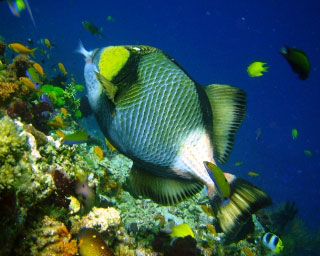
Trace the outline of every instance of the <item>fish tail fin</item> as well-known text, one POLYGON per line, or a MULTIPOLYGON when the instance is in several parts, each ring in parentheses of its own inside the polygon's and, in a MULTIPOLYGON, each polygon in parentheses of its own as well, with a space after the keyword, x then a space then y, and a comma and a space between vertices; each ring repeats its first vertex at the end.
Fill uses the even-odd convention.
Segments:
POLYGON ((79 40, 79 44, 77 50, 76 48, 76 52, 82 54, 85 58, 86 61, 91 60, 91 52, 92 54, 91 50, 90 52, 85 49, 81 41, 82 40, 79 40))
POLYGON ((222 230, 227 236, 236 237, 241 230, 244 225, 251 219, 251 215, 260 209, 264 208, 272 204, 271 198, 264 192, 249 182, 243 179, 230 175, 231 178, 229 179, 231 192, 230 195, 229 200, 222 202, 222 200, 218 193, 212 193, 208 188, 210 203, 217 218, 219 225, 222 230))
POLYGON ((34 58, 35 58, 34 52, 36 52, 34 51, 38 49, 37 48, 33 48, 31 51, 30 55, 34 58))
POLYGON ((241 123, 244 118, 246 110, 246 93, 242 90, 233 86, 216 84, 213 84, 208 86, 204 87, 209 100, 212 112, 213 142, 214 142, 215 158, 221 163, 225 163, 232 149, 235 135, 241 123))

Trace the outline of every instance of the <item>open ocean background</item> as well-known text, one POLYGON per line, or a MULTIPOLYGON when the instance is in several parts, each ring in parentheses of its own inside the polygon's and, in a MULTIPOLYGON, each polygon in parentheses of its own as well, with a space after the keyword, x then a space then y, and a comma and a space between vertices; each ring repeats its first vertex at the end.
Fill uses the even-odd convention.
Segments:
MULTIPOLYGON (((50 59, 45 58, 44 70, 51 70, 61 61, 65 66, 68 74, 73 73, 77 83, 84 84, 83 70, 84 66, 83 57, 75 53, 80 39, 88 50, 111 45, 124 45, 139 44, 150 45, 161 49, 176 59, 194 79, 204 86, 213 83, 229 84, 240 87, 248 93, 247 115, 236 137, 234 149, 227 163, 219 166, 224 170, 249 180, 268 193, 274 201, 274 208, 284 201, 294 201, 299 211, 298 216, 308 223, 309 227, 316 229, 320 227, 320 153, 319 149, 320 137, 320 65, 320 4, 317 0, 293 1, 270 0, 266 1, 193 1, 146 1, 127 1, 29 0, 36 24, 36 29, 33 25, 27 12, 23 12, 20 18, 14 17, 10 12, 5 2, 0 2, 0 35, 4 37, 6 43, 18 42, 27 45, 27 38, 33 39, 34 47, 40 47, 39 39, 49 38, 54 47, 49 53, 50 59), (279 51, 285 45, 305 51, 311 63, 310 77, 304 81, 299 80, 279 51), (246 70, 248 65, 255 61, 267 62, 270 70, 261 77, 253 78, 249 77, 246 70), (100 38, 92 35, 84 29, 81 22, 87 20, 99 27, 103 27, 104 37, 100 38), (297 128, 299 134, 296 140, 292 140, 291 129, 297 128), (260 177, 248 177, 248 171, 258 172, 260 177), (310 150, 313 155, 307 158, 303 150, 310 150), (261 129, 261 139, 256 140, 257 129, 261 129), (106 16, 111 16, 115 21, 108 21, 106 16), (239 161, 245 162, 240 166, 234 166, 239 161)), ((36 50, 36 60, 44 59, 36 50)), ((7 49, 7 57, 12 54, 7 49)))

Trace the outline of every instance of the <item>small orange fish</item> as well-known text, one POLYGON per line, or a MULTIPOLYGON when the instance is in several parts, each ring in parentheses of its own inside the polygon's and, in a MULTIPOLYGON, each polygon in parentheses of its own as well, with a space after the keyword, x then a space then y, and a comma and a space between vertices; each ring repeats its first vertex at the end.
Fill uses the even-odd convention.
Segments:
POLYGON ((50 41, 48 40, 50 39, 45 38, 43 42, 44 42, 45 45, 49 48, 53 48, 53 46, 52 46, 50 41))
POLYGON ((38 73, 43 77, 44 75, 44 71, 41 65, 37 63, 34 63, 33 66, 38 73))
POLYGON ((67 74, 66 70, 64 66, 60 61, 58 64, 58 66, 60 71, 65 75, 67 74))
POLYGON ((54 120, 47 123, 49 126, 52 126, 56 128, 64 128, 64 125, 61 117, 58 116, 54 118, 54 120))
POLYGON ((243 247, 242 249, 244 252, 246 256, 254 256, 254 254, 251 249, 247 247, 243 247))
POLYGON ((212 224, 208 224, 206 225, 209 232, 210 231, 213 235, 217 235, 217 233, 215 228, 212 224))
POLYGON ((259 175, 260 174, 252 171, 251 171, 247 173, 249 174, 247 175, 254 177, 258 177, 259 175))
POLYGON ((19 43, 11 43, 13 44, 9 44, 8 47, 12 50, 17 53, 25 54, 29 54, 33 57, 35 57, 34 54, 34 52, 37 48, 30 49, 27 47, 19 43))
POLYGON ((96 145, 93 149, 93 150, 95 154, 99 159, 101 161, 103 158, 103 152, 101 148, 97 146, 96 145))
POLYGON ((64 117, 68 116, 67 115, 67 110, 66 109, 62 107, 61 109, 60 109, 64 117))
POLYGON ((20 77, 20 81, 22 81, 24 85, 25 85, 30 89, 33 91, 36 91, 37 90, 36 86, 29 78, 25 77, 20 77))
POLYGON ((57 130, 56 133, 60 138, 64 139, 65 138, 65 134, 59 130, 57 130))
POLYGON ((112 154, 115 150, 116 152, 116 148, 111 144, 107 138, 105 138, 105 141, 107 146, 111 152, 112 154))

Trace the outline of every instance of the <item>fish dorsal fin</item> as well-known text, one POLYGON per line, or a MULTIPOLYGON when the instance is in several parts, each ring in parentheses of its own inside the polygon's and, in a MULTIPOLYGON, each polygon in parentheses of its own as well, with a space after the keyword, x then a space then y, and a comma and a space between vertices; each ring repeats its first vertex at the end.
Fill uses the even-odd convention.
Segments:
POLYGON ((208 97, 211 107, 212 113, 213 141, 215 153, 215 157, 217 158, 220 163, 225 163, 232 149, 235 135, 245 115, 246 107, 246 93, 242 90, 233 86, 216 84, 213 84, 205 87, 205 91, 208 97))
POLYGON ((117 92, 118 88, 118 87, 111 82, 102 75, 100 73, 96 72, 95 73, 96 77, 99 82, 105 90, 105 92, 108 98, 114 103, 115 103, 115 96, 117 92))
POLYGON ((192 196, 201 191, 203 184, 199 182, 195 181, 188 181, 184 180, 170 179, 153 175, 148 173, 144 171, 138 170, 133 166, 130 177, 131 183, 134 190, 140 195, 150 198, 154 201, 160 204, 167 205, 172 205, 180 202, 192 196))

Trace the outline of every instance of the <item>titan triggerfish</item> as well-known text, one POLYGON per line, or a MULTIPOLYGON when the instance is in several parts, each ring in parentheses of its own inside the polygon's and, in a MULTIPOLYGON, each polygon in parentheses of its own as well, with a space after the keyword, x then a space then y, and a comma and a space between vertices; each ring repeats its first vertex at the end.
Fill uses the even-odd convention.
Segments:
POLYGON ((214 84, 206 86, 202 86, 192 79, 182 67, 173 58, 156 48, 148 46, 112 46, 96 49, 89 52, 80 43, 79 52, 85 56, 86 63, 84 70, 84 75, 88 92, 88 99, 101 130, 110 143, 120 152, 134 161, 130 176, 132 186, 138 194, 147 197, 160 204, 175 204, 194 195, 203 189, 203 185, 207 186, 208 196, 222 231, 228 234, 237 234, 241 228, 250 218, 252 213, 271 204, 271 199, 261 190, 250 183, 231 174, 224 173, 228 183, 220 183, 230 185, 230 193, 227 204, 219 193, 212 175, 206 163, 216 164, 215 158, 220 163, 225 163, 233 147, 235 135, 245 115, 246 107, 246 93, 241 89, 228 85, 214 84))

